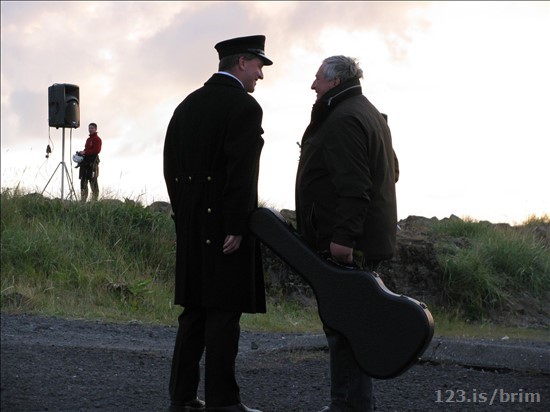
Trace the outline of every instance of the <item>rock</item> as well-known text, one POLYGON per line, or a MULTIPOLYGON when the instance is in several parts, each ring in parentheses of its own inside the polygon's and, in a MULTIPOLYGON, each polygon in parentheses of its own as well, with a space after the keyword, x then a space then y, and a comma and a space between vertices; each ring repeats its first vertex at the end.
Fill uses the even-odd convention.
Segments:
MULTIPOLYGON (((396 252, 393 259, 382 262, 377 272, 387 288, 395 293, 404 295, 425 303, 430 307, 437 307, 454 313, 461 310, 449 298, 445 285, 444 263, 440 262, 438 256, 442 251, 447 249, 451 252, 469 247, 471 240, 467 237, 439 235, 434 229, 435 223, 453 220, 463 220, 454 215, 441 220, 417 216, 410 216, 398 222, 396 252)), ((542 302, 530 293, 523 293, 516 296, 514 302, 503 307, 486 310, 483 314, 484 319, 502 324, 529 327, 550 327, 550 302, 546 303, 542 302)), ((263 247, 264 265, 267 291, 271 296, 292 298, 306 304, 316 297, 310 287, 303 279, 267 248, 263 247)), ((527 232, 548 247, 550 224, 536 222, 536 224, 514 227, 509 225, 493 224, 500 229, 527 232)), ((295 227, 295 211, 283 210, 280 213, 295 227)), ((488 222, 483 224, 494 225, 488 222)))
POLYGON ((153 210, 153 211, 169 215, 173 212, 172 211, 171 204, 167 202, 161 201, 155 201, 148 206, 147 209, 153 210))

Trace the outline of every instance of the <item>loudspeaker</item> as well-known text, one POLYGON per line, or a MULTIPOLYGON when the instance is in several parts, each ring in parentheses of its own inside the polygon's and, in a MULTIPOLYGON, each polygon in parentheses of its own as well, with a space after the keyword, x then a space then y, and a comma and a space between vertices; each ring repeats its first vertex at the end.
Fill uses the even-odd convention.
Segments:
POLYGON ((79 93, 79 88, 77 85, 69 84, 58 84, 56 83, 48 88, 49 125, 51 127, 78 128, 80 124, 79 93))

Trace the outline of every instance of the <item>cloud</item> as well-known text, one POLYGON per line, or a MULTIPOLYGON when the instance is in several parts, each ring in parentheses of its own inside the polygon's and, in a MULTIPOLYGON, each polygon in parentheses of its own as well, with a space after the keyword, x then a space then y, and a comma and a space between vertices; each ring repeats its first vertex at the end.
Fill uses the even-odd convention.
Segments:
POLYGON ((101 121, 116 136, 133 122, 137 131, 152 127, 135 120, 146 118, 152 102, 163 105, 175 102, 178 92, 181 97, 204 82, 208 75, 216 70, 217 58, 213 45, 224 38, 265 32, 268 36, 267 48, 277 63, 284 68, 292 61, 287 57, 288 46, 318 50, 319 22, 325 27, 331 27, 329 16, 334 16, 334 27, 346 21, 346 30, 379 30, 391 35, 388 42, 395 43, 395 38, 404 38, 408 27, 415 24, 410 21, 408 6, 397 4, 388 9, 377 3, 348 2, 100 2, 2 2, 2 110, 11 116, 9 133, 2 133, 5 144, 12 144, 23 139, 40 139, 47 127, 47 87, 54 83, 67 83, 79 85, 81 92, 81 111, 85 122, 110 108, 113 121, 104 116, 101 121), (33 102, 22 110, 22 101, 33 102))
POLYGON ((54 83, 70 83, 80 86, 81 128, 70 131, 71 146, 83 147, 88 122, 97 122, 104 141, 103 185, 133 193, 154 192, 157 198, 165 195, 161 170, 164 133, 174 108, 187 94, 203 84, 217 68, 218 59, 213 45, 226 38, 255 34, 266 34, 266 53, 276 63, 264 69, 265 78, 253 93, 264 109, 265 148, 262 157, 261 195, 291 208, 294 175, 298 152, 296 144, 307 124, 314 95, 309 86, 322 59, 333 54, 347 54, 359 58, 365 73, 362 90, 380 110, 388 113, 403 172, 398 190, 402 193, 399 206, 403 214, 443 213, 463 201, 462 210, 468 210, 485 191, 479 187, 491 184, 500 195, 512 187, 533 205, 549 204, 535 189, 550 172, 544 155, 549 131, 546 119, 550 104, 548 2, 371 2, 313 1, 123 2, 109 1, 49 2, 1 2, 1 87, 2 185, 12 181, 11 175, 32 184, 53 172, 60 154, 61 131, 48 127, 48 87, 54 83), (43 150, 50 139, 57 151, 45 162, 43 150))

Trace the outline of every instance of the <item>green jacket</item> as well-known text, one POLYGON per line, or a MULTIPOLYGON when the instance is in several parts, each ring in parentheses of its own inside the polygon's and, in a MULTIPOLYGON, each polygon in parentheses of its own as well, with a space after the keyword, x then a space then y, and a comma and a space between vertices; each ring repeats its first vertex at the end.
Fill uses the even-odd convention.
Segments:
POLYGON ((359 81, 355 80, 343 84, 329 91, 313 106, 311 122, 304 134, 301 145, 301 152, 296 181, 296 208, 298 229, 310 245, 320 251, 328 250, 332 241, 362 251, 366 259, 373 260, 391 259, 395 250, 397 219, 395 186, 397 170, 397 160, 392 145, 391 132, 383 116, 362 93, 359 81))

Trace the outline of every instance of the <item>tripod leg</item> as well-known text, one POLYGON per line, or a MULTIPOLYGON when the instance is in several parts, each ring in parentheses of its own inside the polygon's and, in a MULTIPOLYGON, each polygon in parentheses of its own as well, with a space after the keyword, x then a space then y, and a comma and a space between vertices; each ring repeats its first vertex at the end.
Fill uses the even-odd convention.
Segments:
POLYGON ((69 185, 69 190, 68 199, 69 197, 71 198, 74 196, 75 201, 76 199, 76 193, 74 188, 72 179, 71 178, 65 162, 61 162, 63 163, 64 170, 65 168, 67 178, 69 185))
POLYGON ((42 195, 53 178, 55 174, 59 168, 62 164, 64 165, 63 161, 62 163, 61 161, 56 168, 48 181, 46 185, 42 191, 41 193, 42 195))

